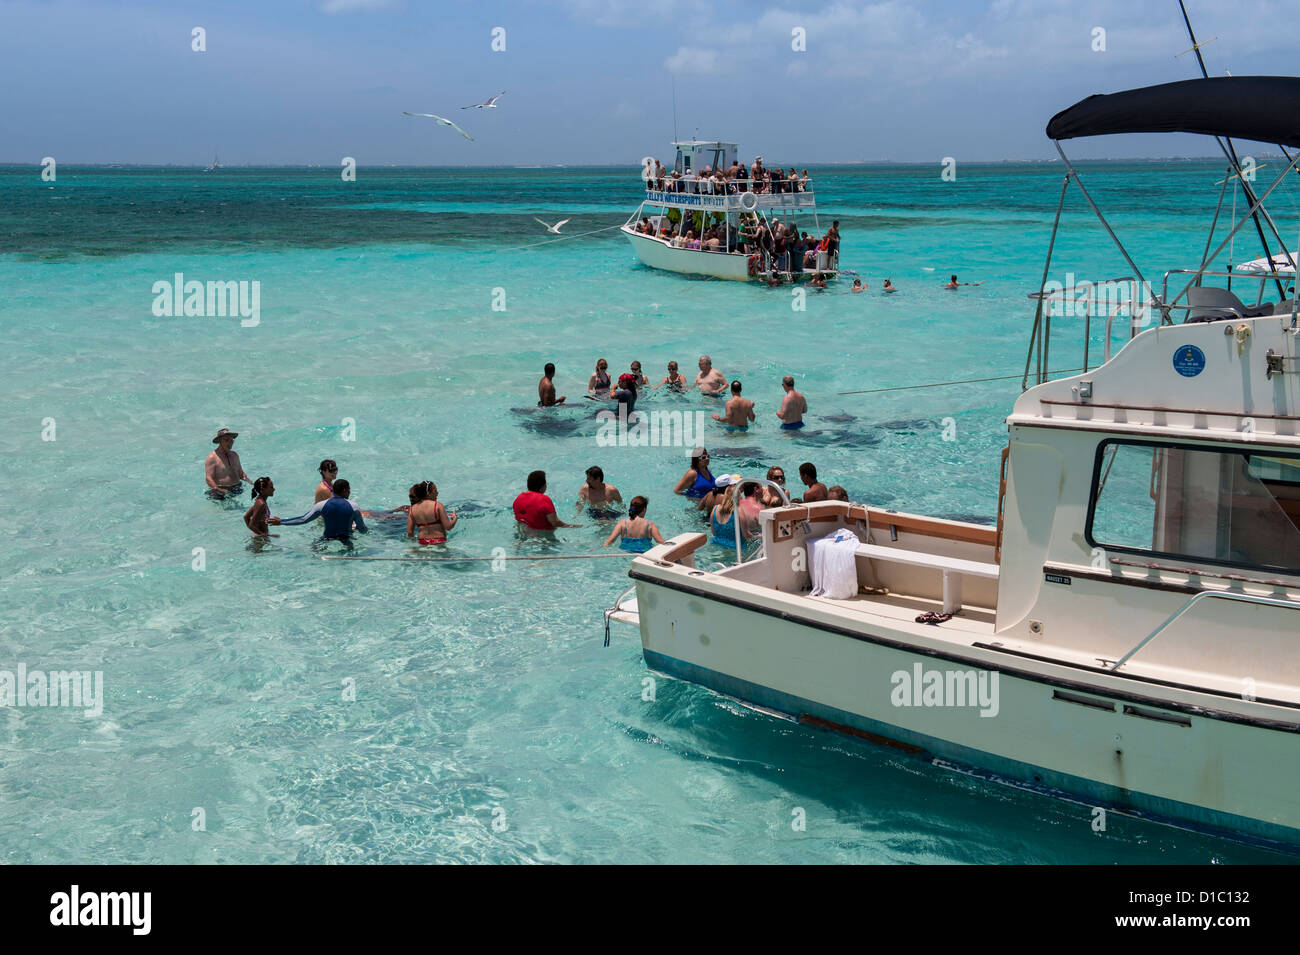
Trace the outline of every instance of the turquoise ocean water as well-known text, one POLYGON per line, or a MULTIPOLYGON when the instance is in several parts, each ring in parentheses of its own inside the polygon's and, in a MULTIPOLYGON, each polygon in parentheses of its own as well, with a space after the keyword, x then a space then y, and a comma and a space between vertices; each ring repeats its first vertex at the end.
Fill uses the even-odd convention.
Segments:
MULTIPOLYGON (((708 435, 717 473, 816 462, 823 479, 874 505, 992 523, 1005 416, 1018 392, 1036 287, 1063 171, 1053 164, 960 167, 956 182, 942 182, 938 166, 814 168, 822 227, 838 217, 844 237, 841 263, 868 279, 869 292, 850 295, 847 280, 793 309, 790 291, 674 276, 637 265, 624 238, 610 231, 550 243, 534 215, 580 234, 620 224, 641 200, 635 169, 364 169, 348 184, 333 170, 59 168, 57 183, 42 182, 37 167, 0 169, 0 307, 6 339, 0 389, 0 473, 6 504, 0 551, 0 668, 103 670, 103 714, 15 707, 0 710, 0 859, 9 862, 1248 862, 1279 856, 1113 814, 1104 833, 1093 832, 1090 808, 1023 793, 756 713, 698 687, 660 678, 654 701, 644 701, 639 638, 623 626, 604 649, 601 612, 629 583, 619 560, 455 564, 320 561, 311 530, 285 527, 269 546, 254 548, 240 517, 249 499, 217 504, 203 495, 202 465, 217 427, 234 428, 246 472, 275 479, 272 513, 288 518, 310 506, 319 459, 336 458, 363 508, 402 505, 409 484, 430 478, 462 517, 447 552, 459 556, 596 552, 610 524, 584 516, 553 545, 517 541, 509 506, 530 470, 544 468, 563 516, 592 463, 627 496, 644 493, 664 535, 699 529, 697 518, 669 492, 687 465, 681 448, 600 448, 592 407, 533 412, 542 364, 556 362, 559 388, 577 403, 598 356, 617 374, 636 358, 656 382, 671 358, 690 376, 703 352, 756 401, 760 425, 744 436, 708 435), (186 279, 260 282, 260 325, 229 317, 154 317, 152 286, 182 272, 186 279), (789 372, 810 400, 809 430, 793 437, 775 429, 780 377, 789 372), (1007 375, 1016 380, 862 395, 841 392, 1007 375), (950 272, 985 285, 952 293, 939 289, 950 272)), ((1198 261, 1223 170, 1218 162, 1084 164, 1082 174, 1149 276, 1198 261)), ((1052 277, 1108 278, 1128 273, 1077 195, 1069 203, 1052 277)), ((373 521, 356 554, 409 556, 400 522, 373 521)), ((1078 366, 1079 322, 1055 323, 1054 367, 1078 366)), ((656 394, 643 409, 716 410, 707 400, 656 394)), ((1271 206, 1294 233, 1300 207, 1290 186, 1271 206)), ((1260 254, 1243 236, 1237 259, 1260 254)))

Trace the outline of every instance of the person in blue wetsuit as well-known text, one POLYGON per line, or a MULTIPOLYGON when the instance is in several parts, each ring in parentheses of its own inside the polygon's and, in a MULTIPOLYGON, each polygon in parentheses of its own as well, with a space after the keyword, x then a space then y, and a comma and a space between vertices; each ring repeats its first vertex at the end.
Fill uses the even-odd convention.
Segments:
POLYGON ((708 469, 709 457, 707 450, 701 446, 692 450, 691 466, 675 486, 674 493, 683 495, 688 498, 697 500, 703 497, 715 487, 714 477, 708 469))
POLYGON ((307 524, 319 518, 324 522, 324 538, 328 540, 333 539, 350 542, 354 524, 357 531, 364 533, 368 531, 360 508, 349 500, 350 492, 349 482, 345 480, 336 480, 333 484, 333 497, 317 503, 306 513, 298 517, 287 519, 272 519, 271 523, 283 526, 307 524))
POLYGON ((618 522, 603 546, 607 547, 621 537, 620 548, 633 553, 644 553, 654 546, 665 542, 658 528, 644 516, 649 502, 644 496, 636 496, 629 503, 628 517, 618 522))

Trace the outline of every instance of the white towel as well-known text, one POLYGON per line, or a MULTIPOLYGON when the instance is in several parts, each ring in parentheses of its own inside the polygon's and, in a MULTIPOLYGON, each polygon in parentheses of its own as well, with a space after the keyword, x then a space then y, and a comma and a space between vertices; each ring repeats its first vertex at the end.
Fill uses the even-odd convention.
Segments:
POLYGON ((833 599, 850 599, 859 592, 856 568, 856 549, 861 542, 853 532, 842 528, 825 537, 808 541, 811 573, 812 596, 824 596, 833 599))

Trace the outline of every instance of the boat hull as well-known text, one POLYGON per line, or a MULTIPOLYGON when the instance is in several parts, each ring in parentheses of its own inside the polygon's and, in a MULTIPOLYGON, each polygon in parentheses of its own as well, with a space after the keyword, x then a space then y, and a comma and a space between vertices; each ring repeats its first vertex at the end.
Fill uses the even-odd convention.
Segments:
MULTIPOLYGON (((1097 807, 1170 822, 1188 828, 1269 845, 1300 846, 1300 725, 1215 711, 1225 701, 1210 694, 1181 694, 1181 702, 1140 680, 1120 689, 1088 681, 1087 673, 1025 659, 990 665, 996 651, 965 657, 908 645, 883 629, 839 632, 822 620, 800 621, 797 613, 725 599, 678 584, 666 586, 634 570, 644 657, 649 668, 797 718, 801 722, 904 749, 1097 807), (973 705, 927 705, 912 687, 924 672, 981 671, 997 675, 995 712, 973 705)), ((1092 823, 1090 808, 1081 814, 1081 824, 1092 823)))
POLYGON ((747 257, 743 255, 677 248, 653 237, 642 235, 624 227, 623 231, 640 261, 650 267, 670 271, 736 281, 750 281, 747 257))

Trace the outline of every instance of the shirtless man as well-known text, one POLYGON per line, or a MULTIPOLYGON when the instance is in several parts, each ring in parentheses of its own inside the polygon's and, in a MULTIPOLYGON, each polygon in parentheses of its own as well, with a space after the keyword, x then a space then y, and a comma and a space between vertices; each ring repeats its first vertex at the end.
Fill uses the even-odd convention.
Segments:
POLYGON ((754 406, 752 401, 741 397, 742 386, 739 380, 733 380, 730 386, 732 397, 726 402, 723 415, 713 414, 713 419, 725 423, 727 433, 741 431, 747 431, 749 423, 755 420, 754 406))
POLYGON ((807 489, 800 503, 811 503, 829 499, 829 492, 825 485, 817 481, 817 474, 815 466, 808 461, 799 466, 799 475, 807 489))
POLYGON ((242 469, 239 456, 233 449, 233 443, 238 434, 222 427, 211 442, 219 446, 207 456, 205 463, 205 478, 209 491, 209 495, 217 499, 222 499, 230 492, 238 492, 241 488, 241 481, 252 481, 242 469))
POLYGON ((654 386, 655 390, 666 385, 672 390, 679 393, 684 392, 687 386, 687 382, 684 375, 679 372, 677 361, 669 361, 667 367, 667 375, 658 385, 654 386))
POLYGON ((956 274, 950 276, 950 281, 943 286, 943 289, 954 290, 962 286, 967 286, 974 287, 984 284, 984 281, 974 283, 958 282, 956 274))
POLYGON ((604 482, 603 471, 598 465, 587 468, 586 475, 586 482, 578 491, 578 508, 585 504, 595 507, 616 503, 622 503, 621 495, 615 486, 604 482))
POLYGON ((538 407, 547 407, 562 404, 565 400, 565 396, 556 397, 556 389, 552 380, 555 373, 555 367, 553 363, 547 363, 544 368, 544 376, 539 380, 538 389, 539 400, 538 407))
POLYGON ((711 358, 707 355, 702 355, 698 361, 700 371, 696 378, 692 387, 698 387, 703 394, 713 397, 720 397, 727 385, 726 377, 719 371, 713 368, 711 358))
POLYGON ((803 415, 807 413, 807 405, 806 398, 794 388, 794 378, 790 375, 785 375, 781 381, 786 394, 776 415, 782 422, 781 429, 786 430, 796 430, 804 428, 803 415))

